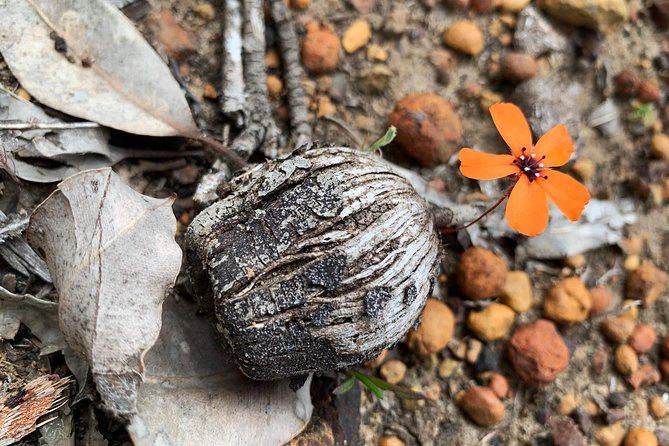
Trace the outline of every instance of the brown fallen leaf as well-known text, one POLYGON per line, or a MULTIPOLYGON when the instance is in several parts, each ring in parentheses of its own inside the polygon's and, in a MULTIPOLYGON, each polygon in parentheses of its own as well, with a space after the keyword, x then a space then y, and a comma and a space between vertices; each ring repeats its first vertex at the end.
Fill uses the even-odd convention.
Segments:
POLYGON ((171 208, 173 198, 157 199, 139 194, 123 183, 110 168, 82 172, 60 183, 57 190, 35 209, 27 231, 29 243, 44 256, 59 296, 59 324, 67 343, 74 352, 87 360, 105 408, 120 418, 126 418, 134 414, 137 388, 142 379, 144 354, 154 343, 160 330, 162 303, 168 289, 172 286, 181 266, 181 251, 174 239, 176 220, 171 208))
POLYGON ((40 102, 65 113, 131 133, 156 136, 164 136, 194 133, 196 127, 184 95, 164 62, 123 14, 104 0, 73 0, 65 2, 46 0, 0 0, 0 30, 0 52, 14 75, 25 89, 40 102))
POLYGON ((63 394, 69 383, 69 378, 61 378, 56 374, 41 376, 29 382, 22 388, 14 392, 0 392, 0 446, 7 446, 19 440, 36 429, 38 418, 61 407, 67 402, 67 398, 63 394))

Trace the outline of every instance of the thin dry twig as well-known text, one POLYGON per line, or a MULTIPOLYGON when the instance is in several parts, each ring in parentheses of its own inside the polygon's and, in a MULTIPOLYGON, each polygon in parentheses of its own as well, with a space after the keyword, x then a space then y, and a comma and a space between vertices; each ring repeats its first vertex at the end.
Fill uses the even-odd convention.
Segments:
POLYGON ((4 131, 15 130, 32 130, 36 129, 45 130, 58 130, 81 129, 98 128, 101 126, 94 122, 82 121, 84 122, 53 122, 49 123, 39 122, 30 122, 8 121, 0 121, 0 130, 4 131))
POLYGON ((223 18, 223 46, 224 52, 222 62, 222 93, 220 102, 223 114, 239 129, 244 125, 245 109, 243 66, 241 57, 242 53, 242 35, 241 6, 239 0, 226 0, 223 18))

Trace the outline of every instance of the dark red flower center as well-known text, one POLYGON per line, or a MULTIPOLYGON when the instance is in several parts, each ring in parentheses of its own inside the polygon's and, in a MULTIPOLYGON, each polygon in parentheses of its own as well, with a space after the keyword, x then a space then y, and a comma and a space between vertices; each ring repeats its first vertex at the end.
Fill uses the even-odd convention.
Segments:
MULTIPOLYGON (((512 162, 519 168, 521 172, 527 176, 530 182, 531 182, 543 176, 541 172, 544 170, 543 160, 547 157, 544 155, 538 158, 534 152, 527 154, 527 150, 524 146, 522 149, 522 155, 512 162)), ((543 179, 549 179, 544 174, 543 179)))

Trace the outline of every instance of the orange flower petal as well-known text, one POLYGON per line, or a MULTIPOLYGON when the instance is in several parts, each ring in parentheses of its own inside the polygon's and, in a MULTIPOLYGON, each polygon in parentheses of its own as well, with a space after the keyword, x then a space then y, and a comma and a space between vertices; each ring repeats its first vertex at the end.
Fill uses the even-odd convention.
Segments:
POLYGON ((511 150, 512 154, 517 158, 522 154, 523 147, 530 151, 532 147, 532 136, 530 128, 521 110, 515 105, 511 103, 498 103, 491 106, 489 110, 495 125, 500 134, 511 150))
POLYGON ((463 175, 469 178, 480 180, 490 180, 504 177, 519 172, 519 168, 513 164, 514 158, 510 155, 485 153, 467 148, 463 148, 459 153, 459 160, 461 161, 460 170, 463 175))
POLYGON ((564 124, 559 124, 551 129, 539 139, 534 149, 537 157, 546 156, 542 163, 546 166, 550 167, 561 166, 568 162, 574 150, 574 144, 564 124))
POLYGON ((550 171, 545 173, 548 179, 539 179, 537 182, 545 192, 565 215, 572 221, 578 220, 585 206, 590 201, 590 195, 586 187, 568 175, 557 171, 550 171))
POLYGON ((510 227, 527 236, 535 236, 544 231, 548 223, 548 200, 542 187, 538 185, 536 181, 531 183, 526 175, 521 175, 518 181, 514 187, 509 198, 506 209, 506 218, 510 227))

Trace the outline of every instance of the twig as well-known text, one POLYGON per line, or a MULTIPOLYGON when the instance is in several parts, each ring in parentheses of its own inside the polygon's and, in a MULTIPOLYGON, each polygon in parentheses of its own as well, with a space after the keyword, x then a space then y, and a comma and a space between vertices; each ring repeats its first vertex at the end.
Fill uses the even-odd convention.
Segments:
POLYGON ((337 118, 330 116, 322 116, 321 119, 329 121, 335 124, 345 131, 353 141, 358 149, 363 150, 363 143, 359 136, 344 122, 337 118))
POLYGON ((100 128, 99 124, 92 122, 73 122, 69 123, 65 122, 54 122, 52 123, 36 122, 0 121, 0 130, 10 131, 11 130, 31 130, 35 129, 50 130, 84 129, 93 128, 100 128))
POLYGON ((308 121, 308 114, 302 81, 306 77, 299 58, 299 47, 297 38, 290 15, 283 0, 270 0, 270 12, 276 26, 284 69, 284 78, 286 85, 292 132, 291 139, 294 147, 299 147, 312 139, 312 128, 308 121))
POLYGON ((190 90, 188 85, 181 76, 177 62, 171 58, 168 58, 169 66, 173 75, 173 76, 184 92, 193 114, 196 118, 200 116, 203 110, 202 106, 200 102, 197 98, 190 90))
POLYGON ((23 294, 21 295, 13 293, 3 287, 0 287, 0 299, 10 301, 10 302, 21 303, 22 302, 28 305, 41 310, 52 311, 57 310, 58 306, 57 302, 52 302, 41 299, 29 294, 23 294))
POLYGON ((242 58, 244 66, 244 79, 246 90, 247 105, 246 109, 252 111, 247 118, 246 127, 238 137, 233 141, 231 148, 238 153, 247 158, 260 146, 268 156, 273 156, 278 143, 279 132, 272 118, 266 83, 266 68, 264 63, 265 43, 263 4, 262 0, 246 0, 243 9, 243 45, 242 58))
POLYGON ((242 41, 241 32, 242 28, 241 15, 241 9, 239 0, 226 0, 223 18, 223 48, 224 52, 222 62, 222 93, 220 102, 223 114, 232 121, 237 128, 243 127, 245 114, 244 84, 242 58, 242 41))
POLYGON ((485 217, 491 213, 501 205, 509 196, 511 192, 512 188, 509 188, 495 203, 474 220, 462 226, 457 227, 453 228, 439 228, 439 230, 442 234, 446 234, 453 233, 463 230, 471 226, 480 221, 485 217))

